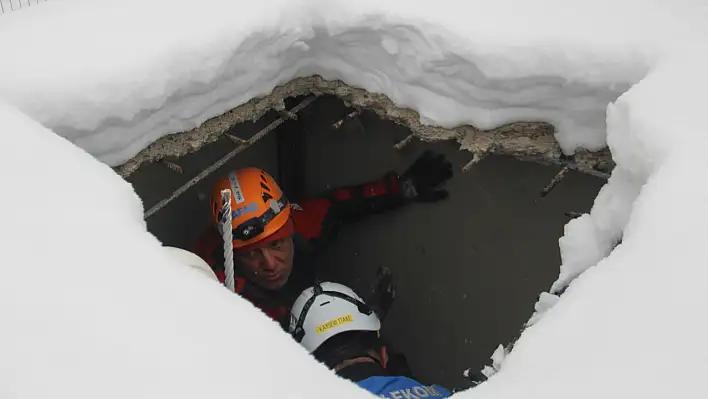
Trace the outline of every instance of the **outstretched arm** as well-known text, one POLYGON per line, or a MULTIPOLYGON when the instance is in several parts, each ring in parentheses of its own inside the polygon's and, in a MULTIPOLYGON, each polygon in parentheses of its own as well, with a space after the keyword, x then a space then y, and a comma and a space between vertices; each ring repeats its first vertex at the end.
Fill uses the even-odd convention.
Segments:
POLYGON ((452 165, 442 154, 435 154, 431 151, 425 151, 401 176, 393 171, 388 172, 382 179, 360 185, 336 189, 330 192, 328 197, 344 222, 357 221, 369 215, 388 211, 414 201, 423 202, 435 202, 447 198, 448 192, 441 188, 452 176, 452 165))
POLYGON ((443 155, 426 151, 401 176, 393 171, 386 173, 383 178, 363 184, 335 189, 323 196, 308 200, 300 201, 292 212, 296 231, 314 244, 315 251, 331 242, 342 225, 362 220, 370 215, 389 211, 400 207, 411 202, 434 202, 447 198, 448 192, 441 188, 452 176, 452 166, 443 155))

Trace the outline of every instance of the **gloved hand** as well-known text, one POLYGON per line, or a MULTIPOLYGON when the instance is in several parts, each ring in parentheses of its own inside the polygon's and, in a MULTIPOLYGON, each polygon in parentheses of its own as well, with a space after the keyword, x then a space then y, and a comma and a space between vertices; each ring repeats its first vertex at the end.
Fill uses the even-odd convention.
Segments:
POLYGON ((449 194, 445 189, 438 189, 453 176, 452 167, 451 163, 441 154, 435 154, 431 151, 427 149, 399 178, 402 195, 406 200, 424 202, 435 202, 447 198, 449 194))
POLYGON ((396 290, 393 280, 393 275, 388 267, 380 267, 377 272, 376 278, 371 287, 371 295, 369 300, 367 301, 374 310, 379 318, 382 322, 390 309, 395 298, 396 290))

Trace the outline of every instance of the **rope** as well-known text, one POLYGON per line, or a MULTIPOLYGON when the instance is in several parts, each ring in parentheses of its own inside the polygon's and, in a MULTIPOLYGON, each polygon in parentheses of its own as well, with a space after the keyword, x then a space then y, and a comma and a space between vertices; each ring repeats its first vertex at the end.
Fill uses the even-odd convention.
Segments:
POLYGON ((222 214, 221 229, 223 241, 225 276, 225 285, 231 292, 235 292, 233 249, 232 221, 231 200, 232 195, 230 189, 221 190, 222 200, 222 214))
MULTIPOLYGON (((272 122, 249 139, 242 145, 236 148, 207 168, 173 192, 173 194, 154 205, 146 212, 144 218, 147 219, 170 203, 196 184, 231 160, 234 156, 250 147, 262 138, 285 122, 284 117, 280 117, 272 122)), ((315 100, 316 96, 311 96, 306 98, 290 111, 294 114, 302 110, 315 100)))

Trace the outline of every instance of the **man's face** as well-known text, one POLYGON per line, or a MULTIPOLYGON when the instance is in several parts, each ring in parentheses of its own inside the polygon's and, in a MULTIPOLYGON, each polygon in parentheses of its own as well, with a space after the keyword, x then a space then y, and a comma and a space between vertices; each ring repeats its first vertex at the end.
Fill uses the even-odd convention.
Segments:
POLYGON ((282 288, 291 275, 293 262, 294 246, 292 237, 288 237, 278 240, 272 241, 250 251, 242 254, 236 254, 236 259, 240 265, 244 273, 255 283, 269 290, 276 290, 282 288))

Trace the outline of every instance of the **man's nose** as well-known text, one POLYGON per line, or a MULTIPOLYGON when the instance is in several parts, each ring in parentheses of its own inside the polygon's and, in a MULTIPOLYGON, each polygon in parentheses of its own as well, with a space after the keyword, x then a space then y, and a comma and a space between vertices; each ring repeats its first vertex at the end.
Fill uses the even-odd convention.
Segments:
POLYGON ((268 249, 265 248, 261 249, 261 250, 263 261, 263 269, 267 271, 272 271, 276 269, 277 267, 277 260, 273 253, 268 249))

